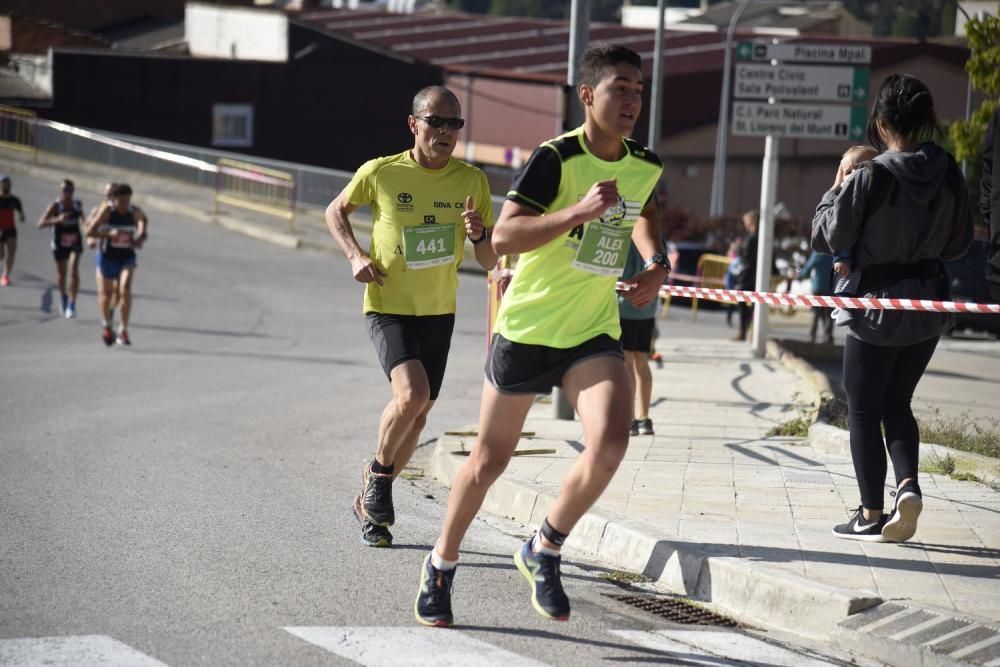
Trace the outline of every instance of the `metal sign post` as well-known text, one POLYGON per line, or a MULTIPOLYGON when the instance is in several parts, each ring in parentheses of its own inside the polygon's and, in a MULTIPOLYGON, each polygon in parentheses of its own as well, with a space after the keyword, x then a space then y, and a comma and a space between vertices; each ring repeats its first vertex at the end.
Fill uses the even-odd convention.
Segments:
MULTIPOLYGON (((755 292, 770 292, 770 286, 774 239, 774 208, 776 197, 778 170, 778 138, 769 133, 765 140, 765 152, 762 165, 762 172, 759 225, 758 230, 757 262, 755 292)), ((766 351, 769 309, 763 305, 754 306, 752 342, 755 357, 764 358, 766 351)))

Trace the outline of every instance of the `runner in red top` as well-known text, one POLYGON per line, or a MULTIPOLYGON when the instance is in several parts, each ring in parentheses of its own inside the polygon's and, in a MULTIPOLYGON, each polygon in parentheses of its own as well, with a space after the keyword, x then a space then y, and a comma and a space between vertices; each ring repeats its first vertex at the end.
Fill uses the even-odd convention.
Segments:
POLYGON ((16 254, 17 244, 17 230, 15 224, 15 210, 18 215, 21 223, 25 222, 25 218, 20 199, 11 194, 11 179, 7 176, 1 176, 0 181, 0 259, 4 259, 4 269, 0 277, 0 286, 6 286, 10 284, 10 275, 12 271, 16 254))

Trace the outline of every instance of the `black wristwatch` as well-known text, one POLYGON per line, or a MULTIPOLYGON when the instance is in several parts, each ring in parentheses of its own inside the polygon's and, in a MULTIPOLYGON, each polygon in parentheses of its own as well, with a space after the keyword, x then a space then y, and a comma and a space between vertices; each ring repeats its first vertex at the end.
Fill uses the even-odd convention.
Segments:
POLYGON ((489 228, 484 227, 481 237, 477 240, 469 239, 473 245, 477 245, 487 240, 489 236, 489 228))
POLYGON ((670 262, 664 253, 658 252, 649 258, 644 264, 643 269, 647 269, 655 264, 662 266, 667 271, 665 272, 670 273, 672 269, 670 262))

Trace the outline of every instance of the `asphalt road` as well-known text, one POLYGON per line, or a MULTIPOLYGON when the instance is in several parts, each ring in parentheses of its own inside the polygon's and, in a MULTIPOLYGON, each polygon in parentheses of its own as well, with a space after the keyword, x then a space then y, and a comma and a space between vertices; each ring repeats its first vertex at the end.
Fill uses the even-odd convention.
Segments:
MULTIPOLYGON (((363 329, 360 291, 342 258, 281 248, 151 210, 150 240, 140 253, 130 348, 105 348, 100 339, 92 253, 82 259, 82 292, 75 321, 60 318, 47 232, 34 229, 34 222, 57 185, 19 176, 14 187, 28 213, 11 286, 0 293, 0 664, 130 664, 213 665, 448 664, 442 657, 458 651, 457 664, 619 664, 774 665, 842 664, 811 649, 740 632, 681 633, 677 625, 607 598, 620 591, 597 563, 575 563, 564 570, 575 614, 568 624, 547 623, 531 610, 525 584, 510 559, 528 529, 488 519, 474 523, 455 585, 456 631, 418 629, 411 614, 419 567, 441 524, 445 491, 425 479, 404 480, 396 485, 396 547, 388 551, 361 547, 348 509, 363 463, 373 450, 377 419, 390 393, 363 329)), ((476 419, 484 348, 484 280, 463 274, 452 354, 443 394, 430 417, 425 440, 476 419)), ((719 322, 708 324, 720 336, 728 333, 719 322)), ((97 200, 83 192, 87 209, 97 200)))

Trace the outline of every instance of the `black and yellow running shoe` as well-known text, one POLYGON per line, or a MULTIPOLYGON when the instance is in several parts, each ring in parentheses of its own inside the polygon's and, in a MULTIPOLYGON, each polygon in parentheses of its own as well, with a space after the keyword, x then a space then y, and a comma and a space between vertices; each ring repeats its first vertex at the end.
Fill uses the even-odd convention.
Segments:
POLYGON ((456 568, 449 570, 438 570, 431 562, 431 556, 429 553, 424 559, 421 569, 420 584, 414 607, 414 616, 421 625, 437 627, 448 627, 454 624, 451 605, 451 591, 456 568))
POLYGON ((352 513, 361 531, 361 543, 366 546, 374 547, 387 548, 392 546, 393 537, 388 528, 370 521, 366 519, 361 509, 361 495, 356 496, 352 505, 352 513))
POLYGON ((548 619, 564 621, 570 618, 570 603, 562 587, 560 569, 561 557, 546 554, 536 553, 531 548, 532 538, 530 538, 514 555, 515 565, 527 580, 532 590, 532 605, 539 614, 548 619))

